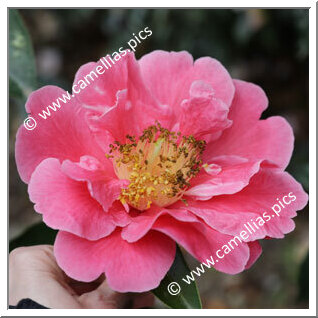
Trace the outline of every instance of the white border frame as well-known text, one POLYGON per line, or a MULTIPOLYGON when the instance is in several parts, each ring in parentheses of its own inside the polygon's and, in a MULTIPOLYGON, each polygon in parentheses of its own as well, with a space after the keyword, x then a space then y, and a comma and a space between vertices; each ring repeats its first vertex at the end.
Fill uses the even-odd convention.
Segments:
MULTIPOLYGON (((184 1, 164 0, 147 2, 142 0, 135 0, 133 3, 128 0, 118 0, 113 2, 100 0, 89 0, 89 8, 98 7, 102 8, 123 7, 131 8, 132 3, 137 7, 163 7, 172 8, 183 7, 230 8, 251 7, 274 8, 309 8, 309 72, 310 104, 309 109, 310 113, 309 120, 309 160, 310 178, 309 182, 310 188, 309 194, 310 200, 309 244, 310 248, 309 269, 310 276, 309 287, 309 309, 167 309, 163 310, 157 309, 136 309, 132 310, 122 309, 53 309, 49 310, 43 309, 30 310, 16 309, 7 310, 7 263, 3 256, 0 266, 1 283, 0 288, 0 316, 119 316, 160 316, 164 315, 183 316, 210 316, 287 316, 316 316, 316 1, 288 1, 288 7, 286 5, 286 1, 277 0, 255 1, 242 0, 238 2, 227 0, 214 2, 206 0, 197 0, 188 4, 184 1)), ((26 2, 22 0, 6 0, 0 6, 0 19, 1 23, 0 34, 2 43, 7 43, 7 9, 14 7, 29 8, 43 7, 66 8, 76 7, 84 3, 73 0, 58 0, 50 1, 30 0, 26 2)), ((8 132, 7 109, 4 105, 8 104, 8 83, 7 74, 1 76, 1 94, 2 106, 0 110, 1 126, 0 143, 3 149, 8 149, 8 132)), ((7 202, 2 212, 2 225, 0 250, 2 255, 8 255, 8 222, 7 218, 8 198, 8 188, 7 179, 1 177, 1 202, 7 202)), ((2 70, 7 70, 7 52, 4 48, 0 51, 2 70)), ((7 169, 7 172, 3 171, 2 176, 8 174, 8 159, 1 156, 2 170, 7 169)))

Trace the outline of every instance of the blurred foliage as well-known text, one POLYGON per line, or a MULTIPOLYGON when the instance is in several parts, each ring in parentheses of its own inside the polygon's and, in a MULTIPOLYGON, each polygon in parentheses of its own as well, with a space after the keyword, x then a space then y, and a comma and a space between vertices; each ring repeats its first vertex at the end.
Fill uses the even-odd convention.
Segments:
MULTIPOLYGON (((22 235, 10 242, 10 250, 16 246, 39 244, 52 244, 56 233, 41 223, 25 231, 29 224, 35 221, 33 207, 27 196, 26 187, 18 177, 14 160, 14 148, 15 134, 25 115, 24 100, 30 90, 43 85, 58 85, 69 91, 76 72, 80 66, 90 61, 97 61, 100 57, 126 46, 132 35, 147 26, 152 30, 153 34, 139 45, 136 52, 137 59, 153 50, 189 51, 195 59, 204 56, 210 56, 219 60, 229 71, 232 77, 254 82, 262 87, 269 98, 269 108, 263 113, 262 118, 275 115, 283 115, 293 127, 295 138, 294 154, 287 169, 303 186, 305 190, 309 189, 308 174, 308 119, 309 115, 308 78, 308 24, 309 10, 301 9, 134 9, 37 9, 19 10, 22 20, 17 16, 17 11, 10 9, 9 56, 10 100, 10 231, 22 235), (32 44, 36 58, 37 74, 35 70, 32 44), (27 32, 26 28, 31 32, 32 46, 27 32), (35 81, 37 76, 39 86, 35 81)), ((308 211, 308 207, 295 219, 296 229, 283 240, 266 240, 262 242, 264 252, 260 260, 249 270, 234 276, 210 270, 198 282, 204 308, 308 308, 308 302, 308 211)), ((191 269, 198 265, 191 262, 191 258, 187 257, 191 269)), ((166 290, 158 288, 157 293, 165 294, 166 290)))
POLYGON ((10 130, 10 137, 13 130, 13 121, 17 117, 20 122, 25 115, 24 105, 29 94, 37 87, 35 63, 35 59, 32 45, 29 33, 25 26, 25 25, 17 9, 10 9, 9 12, 9 87, 10 111, 14 113, 16 117, 10 116, 9 120, 10 130))
POLYGON ((24 99, 36 88, 36 81, 35 60, 31 40, 22 20, 17 10, 11 9, 9 12, 9 61, 10 97, 15 97, 24 99))

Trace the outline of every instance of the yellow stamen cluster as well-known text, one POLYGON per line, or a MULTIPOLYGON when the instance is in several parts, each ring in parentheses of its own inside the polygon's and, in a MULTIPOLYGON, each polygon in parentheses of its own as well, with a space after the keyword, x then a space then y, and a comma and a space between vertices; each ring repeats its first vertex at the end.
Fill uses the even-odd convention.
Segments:
POLYGON ((152 203, 162 207, 169 205, 179 200, 189 185, 189 180, 199 172, 202 164, 201 155, 205 148, 205 141, 201 140, 197 140, 192 136, 183 136, 179 133, 172 132, 162 127, 158 122, 143 131, 142 135, 137 139, 133 136, 126 135, 127 143, 123 144, 117 141, 111 145, 109 152, 106 156, 113 159, 115 170, 119 178, 131 181, 127 188, 122 189, 120 199, 123 204, 127 203, 141 211, 149 208, 152 203))

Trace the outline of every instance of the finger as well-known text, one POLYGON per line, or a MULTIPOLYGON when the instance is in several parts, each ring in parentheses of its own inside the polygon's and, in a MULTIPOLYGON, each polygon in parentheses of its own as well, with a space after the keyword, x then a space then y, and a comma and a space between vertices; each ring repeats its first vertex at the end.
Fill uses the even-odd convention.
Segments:
POLYGON ((91 308, 110 309, 127 308, 127 303, 132 304, 130 295, 116 292, 110 289, 105 279, 99 286, 98 288, 93 291, 83 294, 77 298, 81 304, 83 308, 91 308))
POLYGON ((74 291, 78 296, 82 295, 82 294, 90 292, 97 289, 100 285, 105 279, 105 277, 103 273, 99 278, 94 281, 87 283, 82 282, 72 279, 68 277, 68 284, 74 291))

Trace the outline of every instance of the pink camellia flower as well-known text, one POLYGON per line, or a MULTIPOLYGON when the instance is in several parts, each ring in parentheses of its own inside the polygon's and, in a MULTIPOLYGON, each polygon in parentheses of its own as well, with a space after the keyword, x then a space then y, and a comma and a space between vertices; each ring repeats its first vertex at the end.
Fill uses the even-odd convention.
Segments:
MULTIPOLYGON (((200 58, 194 62, 190 53, 155 51, 136 61, 133 53, 128 53, 84 90, 46 120, 39 121, 36 129, 30 132, 22 126, 17 133, 16 146, 16 160, 21 179, 27 183, 30 198, 48 226, 58 230, 54 251, 59 266, 72 278, 83 281, 92 281, 104 273, 111 288, 121 292, 143 292, 157 287, 173 263, 177 242, 200 261, 204 261, 244 229, 243 225, 252 220, 258 223, 264 212, 270 210, 276 200, 292 192, 297 199, 285 207, 279 216, 273 217, 215 265, 216 270, 231 274, 236 274, 250 267, 262 253, 258 239, 269 238, 281 238, 294 229, 293 216, 307 204, 307 196, 300 184, 284 171, 291 157, 294 140, 292 130, 286 120, 280 117, 260 118, 268 103, 265 93, 257 85, 233 79, 218 61, 209 57, 200 58)), ((32 93, 26 104, 27 112, 35 116, 65 92, 58 87, 46 86, 32 93)), ((83 65, 76 74, 75 83, 102 64, 100 62, 83 65)))

